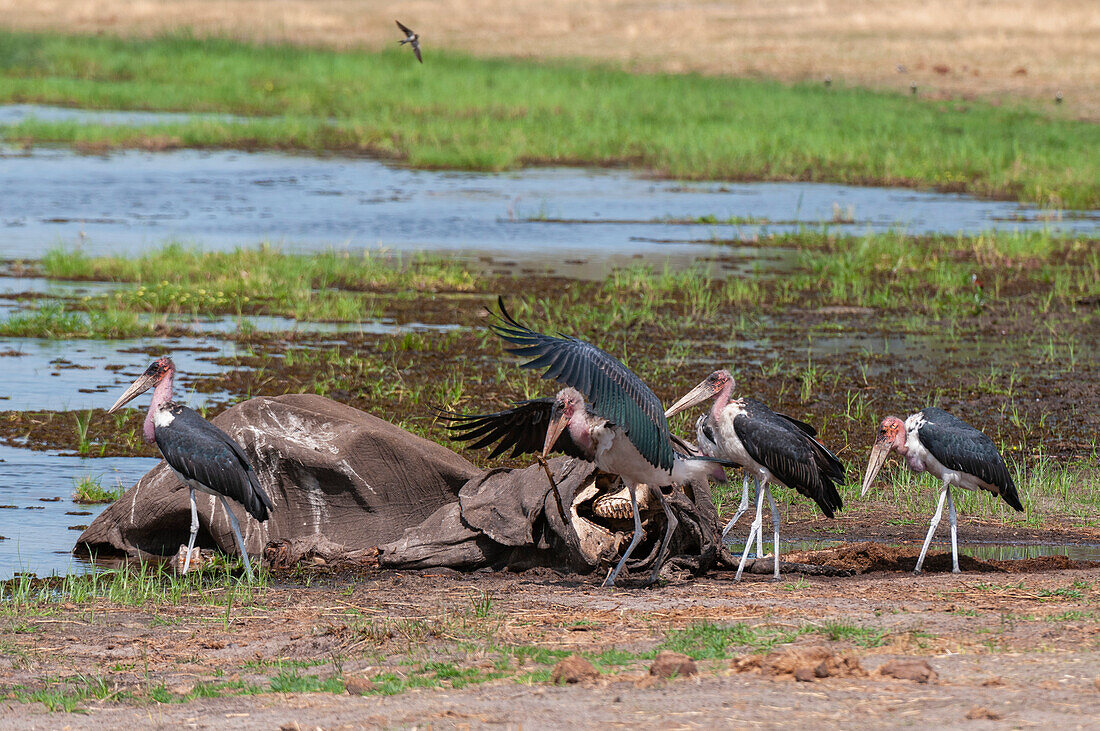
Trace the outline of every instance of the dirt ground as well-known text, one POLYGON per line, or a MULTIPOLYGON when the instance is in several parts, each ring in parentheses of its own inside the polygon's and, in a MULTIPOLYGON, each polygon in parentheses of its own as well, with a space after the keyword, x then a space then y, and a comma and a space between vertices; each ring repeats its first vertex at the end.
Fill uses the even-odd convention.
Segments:
POLYGON ((998 565, 973 562, 962 575, 946 573, 945 555, 919 578, 900 570, 875 571, 850 577, 750 576, 736 585, 731 571, 700 578, 674 577, 663 587, 602 589, 593 577, 564 576, 545 569, 518 574, 431 572, 403 574, 373 570, 272 584, 251 606, 235 608, 227 622, 223 608, 201 604, 133 609, 111 604, 64 605, 53 615, 25 618, 34 631, 3 632, 6 650, 0 658, 0 726, 7 728, 116 728, 128 724, 157 727, 298 728, 548 726, 560 725, 689 728, 723 725, 847 728, 866 725, 972 727, 1014 726, 1089 727, 1100 717, 1100 565, 1044 560, 1013 562, 1017 574, 1002 574, 998 565), (748 637, 770 637, 787 630, 790 641, 770 648, 702 645, 697 676, 662 680, 649 676, 650 652, 676 633, 702 623, 714 627, 744 626, 748 637), (294 661, 320 677, 338 676, 365 693, 276 693, 183 699, 198 683, 229 680, 255 681, 294 661), (63 680, 81 674, 103 674, 117 697, 82 702, 80 714, 49 714, 40 703, 21 702, 3 688, 34 687, 46 676, 63 680), (555 660, 538 660, 538 650, 607 654, 613 647, 620 654, 593 680, 563 687, 529 674, 555 660), (378 694, 372 681, 389 672, 405 678, 423 672, 427 662, 452 664, 459 671, 494 668, 501 677, 461 687, 453 681, 390 695, 378 694), (795 679, 784 670, 784 658, 799 658, 812 647, 859 661, 854 676, 795 679), (926 683, 878 675, 881 665, 899 658, 927 661, 937 676, 926 683), (182 703, 124 700, 127 690, 160 684, 182 703), (759 670, 736 658, 778 650, 759 670), (527 648, 527 653, 501 654, 501 647, 527 648))
POLYGON ((406 2, 367 3, 345 0, 0 0, 0 26, 22 29, 148 35, 179 29, 266 41, 377 48, 398 40, 395 17, 421 33, 427 65, 434 48, 460 49, 481 55, 548 58, 583 57, 604 60, 636 69, 819 81, 830 75, 832 82, 908 92, 912 81, 925 95, 979 96, 998 102, 1025 98, 1053 112, 1055 94, 1062 91, 1064 102, 1056 113, 1100 120, 1100 17, 1093 0, 998 0, 931 0, 919 4, 888 0, 790 0, 778 3, 695 0, 671 3, 648 0, 547 0, 533 4, 495 0, 411 0, 406 2))

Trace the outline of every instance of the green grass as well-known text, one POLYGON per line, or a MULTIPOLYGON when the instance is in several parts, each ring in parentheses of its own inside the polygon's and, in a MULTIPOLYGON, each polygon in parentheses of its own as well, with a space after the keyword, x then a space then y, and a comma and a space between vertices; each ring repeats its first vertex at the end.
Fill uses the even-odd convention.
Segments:
POLYGON ((103 309, 85 311, 72 311, 62 302, 45 302, 36 308, 28 311, 15 313, 5 320, 0 321, 0 336, 17 337, 31 337, 53 339, 92 338, 132 338, 152 335, 155 327, 151 321, 141 319, 136 312, 121 310, 108 302, 104 304, 103 309))
POLYGON ((83 574, 70 574, 63 577, 40 579, 21 574, 14 578, 0 583, 0 615, 23 616, 50 611, 61 604, 104 601, 127 606, 198 604, 239 611, 251 604, 266 591, 267 574, 260 570, 253 585, 234 573, 237 561, 231 558, 230 562, 214 561, 197 570, 181 575, 169 571, 165 566, 145 564, 139 566, 100 570, 83 574))
POLYGON ((751 626, 741 623, 726 626, 700 621, 683 629, 670 631, 658 649, 679 652, 698 660, 723 659, 730 656, 732 650, 736 648, 756 653, 769 651, 780 645, 788 643, 802 635, 813 631, 813 626, 807 625, 792 629, 765 625, 751 626))
MULTIPOLYGON (((733 307, 737 312, 814 305, 862 306, 953 319, 977 315, 1023 287, 1032 293, 1012 297, 1038 312, 1071 305, 1082 297, 1100 295, 1100 246, 1088 239, 1061 238, 1042 232, 918 238, 896 233, 841 237, 825 232, 805 232, 766 239, 766 246, 791 250, 797 269, 782 276, 716 279, 722 273, 702 265, 680 270, 639 265, 614 270, 602 283, 575 285, 540 303, 537 316, 564 330, 583 332, 596 328, 627 343, 634 326, 644 324, 681 329, 683 321, 714 322, 733 307), (971 279, 978 272, 985 286, 979 290, 971 279)), ((0 322, 0 335, 35 337, 133 337, 152 333, 159 327, 186 327, 186 317, 272 315, 310 321, 358 322, 383 315, 382 295, 400 300, 420 297, 422 292, 495 294, 496 280, 480 277, 464 264, 433 256, 393 257, 375 252, 356 253, 332 251, 311 255, 288 254, 268 246, 214 253, 172 244, 135 258, 91 257, 75 249, 51 248, 37 266, 42 275, 53 279, 110 281, 120 284, 114 293, 77 300, 47 301, 0 322)), ((804 404, 840 375, 826 373, 807 360, 799 372, 800 399, 804 404)), ((1056 343, 1053 336, 1042 343, 1037 355, 1058 365, 1076 358, 1072 345, 1056 343)), ((423 334, 410 334, 388 346, 396 350, 422 350, 431 347, 423 334)), ((532 303, 515 299, 511 306, 521 317, 535 314, 532 303)), ((991 371, 987 391, 1015 388, 991 371)), ((922 318, 911 327, 922 332, 928 323, 922 318)), ((685 342, 681 356, 690 355, 685 342)))
POLYGON ((21 702, 41 702, 49 712, 85 713, 83 706, 88 700, 107 701, 127 701, 131 703, 184 703, 196 699, 274 693, 345 693, 345 682, 338 674, 326 677, 284 670, 269 679, 267 686, 240 680, 198 682, 185 692, 174 692, 161 683, 146 683, 145 687, 132 686, 129 691, 101 675, 88 675, 80 673, 65 678, 45 677, 37 681, 38 687, 14 686, 8 691, 11 697, 21 702))
POLYGON ((420 167, 498 170, 528 164, 628 164, 683 178, 803 180, 926 186, 1077 208, 1100 208, 1100 161, 1080 151, 1100 148, 1100 128, 1090 123, 1054 119, 1021 109, 916 99, 888 93, 693 75, 633 74, 583 62, 537 63, 482 59, 445 51, 435 52, 431 65, 410 64, 408 54, 395 47, 378 54, 174 36, 145 40, 0 32, 0 101, 57 104, 109 109, 178 110, 266 117, 242 123, 201 120, 132 129, 30 120, 3 131, 6 140, 52 141, 83 145, 232 147, 359 151, 401 159, 420 167))
MULTIPOLYGON (((76 249, 50 249, 40 263, 43 274, 51 278, 73 280, 100 280, 129 284, 108 295, 74 303, 101 318, 119 319, 126 314, 134 324, 132 328, 152 327, 150 319, 138 319, 138 314, 155 319, 181 315, 254 314, 285 316, 304 321, 333 321, 356 322, 379 316, 374 291, 402 291, 408 298, 426 290, 459 292, 472 290, 476 275, 462 264, 422 254, 404 258, 367 251, 355 253, 333 251, 311 255, 287 254, 268 246, 213 253, 171 244, 134 258, 110 257, 91 258, 76 249)), ((31 314, 13 316, 8 322, 9 334, 41 332, 64 334, 88 329, 99 321, 52 303, 31 314)))
POLYGON ((74 478, 73 502, 84 504, 90 504, 111 503, 119 499, 124 491, 121 485, 114 487, 103 487, 99 478, 87 475, 74 478))

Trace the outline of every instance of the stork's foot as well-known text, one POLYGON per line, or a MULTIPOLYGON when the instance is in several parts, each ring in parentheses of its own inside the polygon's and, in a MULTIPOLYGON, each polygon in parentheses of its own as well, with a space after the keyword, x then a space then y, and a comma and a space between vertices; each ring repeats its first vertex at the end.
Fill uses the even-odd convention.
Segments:
POLYGON ((609 568, 608 574, 601 586, 605 588, 611 587, 615 586, 614 578, 611 578, 615 567, 609 568))
POLYGON ((919 569, 914 569, 912 573, 914 576, 918 576, 921 575, 922 571, 919 569))
POLYGON ((174 559, 174 567, 177 573, 181 574, 199 571, 202 567, 213 559, 215 553, 209 549, 195 548, 188 552, 187 546, 181 545, 174 559))
POLYGON ((962 573, 960 569, 958 568, 953 568, 952 571, 953 574, 960 574, 962 573))

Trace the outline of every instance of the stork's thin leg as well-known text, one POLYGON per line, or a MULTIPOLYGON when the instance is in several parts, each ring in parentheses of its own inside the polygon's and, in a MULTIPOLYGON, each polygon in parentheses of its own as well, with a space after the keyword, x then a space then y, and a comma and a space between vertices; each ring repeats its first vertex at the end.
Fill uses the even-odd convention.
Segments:
POLYGON ((948 487, 946 482, 942 491, 941 491, 936 512, 931 521, 927 535, 914 570, 914 574, 920 574, 927 550, 940 520, 945 501, 948 494, 948 487))
POLYGON ((748 508, 749 506, 749 489, 750 477, 746 472, 743 482, 743 492, 741 501, 734 516, 726 525, 722 532, 722 537, 723 541, 728 533, 748 508))
POLYGON ((253 581, 253 575, 250 563, 250 558, 245 547, 238 521, 224 496, 220 496, 224 509, 228 516, 229 521, 234 534, 241 557, 243 561, 247 578, 250 583, 253 581))
MULTIPOLYGON (((756 557, 760 557, 764 555, 764 552, 762 546, 762 524, 756 529, 756 557)), ((762 507, 762 499, 763 490, 760 482, 758 479, 755 484, 755 488, 758 493, 758 502, 762 507)))
POLYGON ((776 503, 771 493, 766 481, 763 488, 765 492, 770 505, 773 523, 773 531, 774 579, 778 580, 780 577, 779 558, 780 560, 779 541, 779 528, 780 518, 776 503))
POLYGON ((199 521, 194 489, 189 487, 189 495, 192 521, 191 519, 190 535, 183 570, 184 575, 188 572, 192 552, 196 538, 199 526, 199 521))
POLYGON ((641 538, 642 534, 642 528, 640 514, 636 499, 634 482, 626 481, 632 507, 634 520, 634 535, 626 550, 618 563, 614 569, 604 582, 603 586, 608 587, 613 586, 616 579, 641 538))
POLYGON ((764 490, 760 489, 759 481, 757 481, 756 517, 751 526, 750 531, 735 577, 735 581, 740 581, 749 550, 752 545, 753 539, 759 532, 762 526, 762 507, 764 496, 764 490))
POLYGON ((947 488, 947 498, 949 513, 950 532, 953 564, 953 573, 961 573, 959 566, 957 544, 957 517, 950 485, 947 488))
POLYGON ((650 489, 656 492, 666 517, 666 529, 657 557, 654 568, 648 583, 652 584, 658 580, 660 570, 667 555, 673 535, 678 525, 678 521, 661 489, 651 487, 650 489))

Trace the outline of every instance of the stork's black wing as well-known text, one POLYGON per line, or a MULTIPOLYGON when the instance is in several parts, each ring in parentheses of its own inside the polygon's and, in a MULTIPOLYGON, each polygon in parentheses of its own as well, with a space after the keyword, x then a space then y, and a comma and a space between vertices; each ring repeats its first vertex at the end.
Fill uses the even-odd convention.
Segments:
MULTIPOLYGON (((497 457, 511 448, 511 458, 528 453, 541 452, 544 444, 555 398, 542 398, 519 402, 509 409, 489 414, 463 414, 436 409, 438 415, 449 422, 448 429, 454 431, 456 441, 471 442, 467 447, 477 449, 495 445, 489 457, 497 457)), ((586 455, 574 442, 566 428, 555 443, 554 450, 582 459, 591 459, 591 455, 586 455)))
POLYGON ((843 481, 845 469, 836 457, 788 419, 777 414, 765 405, 752 399, 742 399, 746 411, 734 418, 733 426, 746 451, 757 462, 765 466, 781 482, 815 501, 827 517, 834 518, 834 511, 844 506, 835 484, 843 481))
POLYGON ((518 347, 506 348, 510 353, 534 357, 521 366, 525 368, 547 368, 542 378, 553 379, 577 389, 585 398, 593 412, 621 427, 642 456, 651 464, 665 470, 671 470, 674 458, 669 429, 660 401, 648 386, 616 358, 595 346, 573 337, 553 337, 533 331, 514 320, 506 310, 502 298, 498 298, 499 314, 490 312, 496 319, 488 326, 498 336, 518 347))
POLYGON ((229 436, 188 407, 171 402, 168 407, 173 418, 169 425, 155 427, 155 440, 163 456, 170 466, 186 478, 193 480, 213 491, 239 502, 253 517, 262 522, 267 519, 273 505, 261 486, 242 448, 229 436))
POLYGON ((988 436, 960 419, 939 408, 929 407, 921 411, 925 421, 918 429, 918 439, 941 464, 952 470, 968 473, 997 488, 1001 497, 1017 511, 1024 511, 1016 487, 1002 456, 988 436))
POLYGON ((786 420, 811 437, 817 437, 817 430, 811 425, 805 422, 801 421, 782 413, 774 412, 778 416, 786 420))

